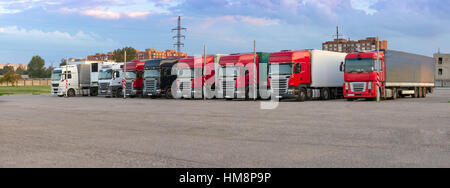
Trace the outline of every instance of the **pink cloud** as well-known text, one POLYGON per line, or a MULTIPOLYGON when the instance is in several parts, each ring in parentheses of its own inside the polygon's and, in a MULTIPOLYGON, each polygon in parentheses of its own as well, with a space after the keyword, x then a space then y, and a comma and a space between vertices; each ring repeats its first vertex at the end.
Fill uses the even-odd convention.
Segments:
POLYGON ((101 9, 96 9, 92 10, 85 10, 81 12, 82 15, 89 16, 101 19, 120 19, 121 15, 120 13, 116 12, 100 10, 101 9))

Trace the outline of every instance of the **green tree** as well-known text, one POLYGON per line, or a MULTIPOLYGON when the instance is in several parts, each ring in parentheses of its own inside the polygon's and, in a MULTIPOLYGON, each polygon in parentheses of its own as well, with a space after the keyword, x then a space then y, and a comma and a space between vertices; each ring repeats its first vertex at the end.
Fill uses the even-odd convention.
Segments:
POLYGON ((1 83, 7 82, 5 83, 10 83, 14 86, 20 78, 20 74, 15 73, 15 72, 10 71, 6 73, 0 80, 1 83))
POLYGON ((24 75, 25 74, 25 70, 21 67, 17 68, 17 70, 15 72, 20 75, 24 75))
POLYGON ((3 69, 4 74, 8 73, 9 72, 15 72, 14 69, 14 67, 10 66, 5 66, 3 69))
POLYGON ((126 51, 127 56, 126 60, 129 61, 134 60, 136 57, 136 50, 134 48, 130 47, 123 47, 125 48, 115 50, 114 52, 113 59, 114 60, 117 62, 123 62, 124 60, 124 52, 126 51))
POLYGON ((45 70, 45 78, 50 78, 54 69, 55 68, 51 66, 49 67, 45 70))
POLYGON ((62 59, 61 60, 60 67, 63 66, 67 65, 67 60, 68 59, 64 58, 62 59))
POLYGON ((28 71, 29 75, 33 78, 41 78, 45 77, 45 66, 44 68, 45 63, 44 59, 43 59, 39 56, 34 56, 31 60, 28 65, 28 71))

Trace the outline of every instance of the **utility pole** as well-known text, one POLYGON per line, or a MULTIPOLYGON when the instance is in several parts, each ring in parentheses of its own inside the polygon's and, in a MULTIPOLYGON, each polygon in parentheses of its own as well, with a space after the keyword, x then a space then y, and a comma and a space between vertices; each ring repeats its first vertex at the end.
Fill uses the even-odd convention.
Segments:
POLYGON ((68 95, 68 55, 66 58, 66 69, 65 73, 66 85, 66 89, 65 96, 67 99, 68 95))
POLYGON ((256 62, 257 53, 256 52, 256 40, 254 40, 254 55, 253 70, 254 68, 253 73, 254 77, 253 78, 253 98, 256 102, 257 94, 257 83, 256 85, 257 81, 257 72, 259 71, 255 69, 257 69, 256 62))
POLYGON ((126 99, 126 89, 127 81, 126 76, 127 64, 126 51, 124 48, 124 63, 123 78, 123 85, 122 83, 123 91, 123 99, 126 99))
POLYGON ((207 71, 206 73, 207 63, 207 48, 205 44, 204 47, 204 59, 203 74, 202 82, 203 88, 203 100, 206 100, 206 77, 207 71))
POLYGON ((380 97, 381 93, 380 80, 381 65, 379 55, 380 57, 380 46, 379 48, 380 44, 378 36, 377 39, 377 64, 376 62, 377 68, 377 86, 378 84, 377 93, 377 102, 380 102, 381 100, 381 95, 380 97))
POLYGON ((340 52, 344 51, 343 50, 343 46, 341 49, 341 51, 339 51, 339 45, 341 45, 341 42, 339 40, 341 35, 343 38, 343 35, 341 34, 339 34, 339 26, 337 26, 336 29, 336 33, 335 38, 336 36, 336 40, 338 43, 338 51, 340 52))
POLYGON ((181 27, 181 16, 179 16, 178 19, 178 24, 176 28, 172 29, 172 33, 173 31, 177 31, 177 35, 173 37, 173 39, 177 39, 177 43, 173 45, 177 46, 177 52, 181 52, 181 47, 184 47, 184 43, 181 42, 181 38, 186 39, 186 37, 180 33, 182 32, 180 31, 187 31, 187 28, 185 28, 181 27))

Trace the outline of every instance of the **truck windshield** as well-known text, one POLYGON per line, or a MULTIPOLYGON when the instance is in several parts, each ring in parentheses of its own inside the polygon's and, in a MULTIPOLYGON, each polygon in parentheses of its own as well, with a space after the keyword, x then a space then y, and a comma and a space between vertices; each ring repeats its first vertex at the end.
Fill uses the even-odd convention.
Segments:
POLYGON ((132 72, 126 72, 126 79, 136 79, 136 72, 134 71, 130 71, 132 72))
POLYGON ((346 61, 345 72, 349 73, 354 72, 373 72, 374 70, 373 64, 374 60, 372 59, 347 59, 346 61))
POLYGON ((160 73, 159 70, 154 69, 152 70, 145 70, 144 75, 145 78, 158 78, 160 77, 160 73))
POLYGON ((283 63, 281 64, 271 64, 269 67, 269 75, 291 75, 292 73, 292 63, 283 63), (278 65, 278 69, 277 67, 278 65))
POLYGON ((61 78, 62 70, 54 70, 52 73, 52 81, 57 81, 61 80, 61 78))
POLYGON ((180 77, 185 78, 189 78, 193 77, 193 75, 194 69, 192 68, 180 68, 182 69, 178 69, 178 73, 177 76, 180 77))
POLYGON ((105 70, 100 70, 99 76, 99 80, 108 80, 112 79, 112 69, 107 69, 105 70))
POLYGON ((233 77, 238 75, 239 71, 239 67, 229 66, 225 66, 223 67, 222 68, 222 75, 229 77, 233 77))

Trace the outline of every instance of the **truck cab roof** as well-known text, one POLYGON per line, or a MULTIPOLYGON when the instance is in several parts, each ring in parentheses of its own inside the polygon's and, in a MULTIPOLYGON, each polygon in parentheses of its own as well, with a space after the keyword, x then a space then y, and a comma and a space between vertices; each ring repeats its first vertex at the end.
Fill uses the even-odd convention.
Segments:
POLYGON ((283 51, 272 53, 270 55, 269 62, 272 63, 278 63, 295 62, 299 62, 307 60, 305 59, 311 57, 310 52, 310 50, 298 50, 294 51, 288 50, 283 50, 283 51))
POLYGON ((140 60, 135 60, 131 62, 127 62, 126 67, 126 71, 140 71, 144 70, 145 62, 140 60))
MULTIPOLYGON (((189 56, 191 57, 188 57, 180 59, 178 63, 183 63, 188 66, 188 67, 193 68, 195 67, 200 68, 204 67, 204 59, 206 59, 202 56, 203 57, 195 57, 189 56)), ((206 60, 208 65, 209 64, 214 63, 214 57, 212 56, 207 56, 206 60)))

